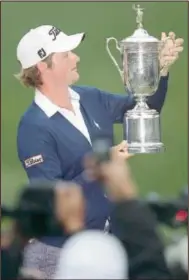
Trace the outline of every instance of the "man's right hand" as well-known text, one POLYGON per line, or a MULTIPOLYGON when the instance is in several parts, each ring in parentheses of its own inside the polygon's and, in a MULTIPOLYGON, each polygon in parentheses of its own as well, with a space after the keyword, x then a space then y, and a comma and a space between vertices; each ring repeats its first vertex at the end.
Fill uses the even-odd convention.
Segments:
POLYGON ((111 159, 108 161, 100 163, 102 164, 97 164, 95 158, 87 156, 85 161, 86 173, 88 178, 101 181, 104 185, 106 194, 110 200, 119 202, 117 201, 128 199, 134 199, 137 195, 136 185, 133 179, 127 162, 125 159, 129 157, 127 151, 119 151, 126 147, 125 143, 121 143, 121 144, 117 146, 112 148, 113 152, 111 154, 111 159))
POLYGON ((132 177, 130 169, 128 163, 126 162, 124 157, 120 157, 116 155, 116 157, 112 156, 112 160, 108 161, 110 162, 105 162, 101 164, 99 169, 100 177, 99 177, 105 186, 107 196, 113 201, 117 201, 128 199, 134 199, 137 195, 137 190, 136 185, 132 177))
POLYGON ((118 157, 119 159, 119 157, 126 160, 127 159, 128 159, 133 156, 133 154, 129 154, 128 151, 128 146, 126 141, 125 140, 123 141, 118 145, 112 147, 111 150, 112 155, 114 158, 118 157))

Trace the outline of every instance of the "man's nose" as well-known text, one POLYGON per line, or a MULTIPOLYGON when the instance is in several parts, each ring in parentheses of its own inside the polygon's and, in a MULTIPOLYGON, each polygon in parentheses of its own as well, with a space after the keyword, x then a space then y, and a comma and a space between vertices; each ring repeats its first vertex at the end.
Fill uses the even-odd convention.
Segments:
POLYGON ((77 64, 80 60, 80 57, 74 53, 72 51, 72 56, 73 58, 76 62, 77 64))

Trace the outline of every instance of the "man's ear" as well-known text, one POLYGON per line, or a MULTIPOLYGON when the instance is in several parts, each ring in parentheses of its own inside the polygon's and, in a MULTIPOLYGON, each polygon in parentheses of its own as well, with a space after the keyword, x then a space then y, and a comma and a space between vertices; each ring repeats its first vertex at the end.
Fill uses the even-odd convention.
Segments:
POLYGON ((47 63, 42 61, 38 63, 36 64, 38 65, 36 65, 39 71, 42 73, 45 71, 46 71, 46 70, 48 67, 47 63))

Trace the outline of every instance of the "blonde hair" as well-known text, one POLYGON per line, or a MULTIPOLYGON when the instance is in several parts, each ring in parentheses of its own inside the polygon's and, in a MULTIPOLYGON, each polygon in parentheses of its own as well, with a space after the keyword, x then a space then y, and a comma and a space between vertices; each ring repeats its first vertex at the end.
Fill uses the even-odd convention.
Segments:
MULTIPOLYGON (((29 67, 31 68, 23 69, 21 67, 21 71, 17 74, 14 75, 24 86, 29 87, 37 88, 42 85, 43 85, 43 83, 42 79, 41 74, 36 64, 35 66, 29 67)), ((46 63, 48 68, 51 68, 52 66, 52 58, 53 54, 50 54, 48 57, 43 60, 42 61, 46 63)))

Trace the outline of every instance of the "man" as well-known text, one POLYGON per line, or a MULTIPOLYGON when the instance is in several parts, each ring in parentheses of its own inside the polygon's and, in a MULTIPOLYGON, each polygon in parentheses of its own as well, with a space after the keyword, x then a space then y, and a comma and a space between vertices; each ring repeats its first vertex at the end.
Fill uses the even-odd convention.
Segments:
MULTIPOLYGON (((68 36, 54 26, 46 25, 33 29, 26 33, 19 43, 17 49, 17 58, 21 65, 21 72, 19 76, 20 80, 27 86, 33 87, 35 91, 35 97, 33 102, 21 119, 18 127, 17 146, 19 158, 28 176, 29 180, 46 179, 51 180, 61 179, 68 180, 73 180, 82 186, 87 202, 86 225, 88 228, 99 229, 104 229, 106 221, 110 214, 112 206, 97 182, 87 182, 84 175, 83 160, 84 155, 92 151, 92 144, 95 139, 99 137, 108 137, 113 142, 113 123, 122 123, 124 113, 129 109, 133 108, 135 104, 130 95, 114 95, 93 87, 81 86, 70 86, 79 80, 79 75, 77 71, 78 56, 72 52, 80 43, 84 37, 84 33, 68 36)), ((160 60, 162 71, 158 90, 148 101, 149 107, 161 111, 166 96, 169 66, 178 58, 178 55, 182 50, 183 39, 179 39, 175 40, 175 34, 170 33, 171 39, 165 44, 160 56, 160 60)), ((126 143, 124 142, 114 148, 123 158, 128 158, 126 143)), ((56 239, 48 240, 44 239, 49 245, 60 247, 63 242, 56 239)), ((162 34, 162 40, 167 35, 162 34)))

